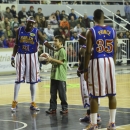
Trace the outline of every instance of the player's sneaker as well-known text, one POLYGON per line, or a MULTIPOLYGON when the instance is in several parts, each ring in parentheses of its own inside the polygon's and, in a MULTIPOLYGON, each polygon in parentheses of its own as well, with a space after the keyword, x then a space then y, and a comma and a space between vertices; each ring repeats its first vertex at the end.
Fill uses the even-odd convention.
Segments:
POLYGON ((14 101, 12 102, 12 106, 11 110, 12 112, 16 112, 17 110, 17 106, 18 102, 14 101))
POLYGON ((68 113, 68 109, 62 109, 61 111, 60 109, 60 114, 67 114, 68 113))
POLYGON ((101 125, 102 121, 100 116, 101 115, 97 114, 97 124, 100 125, 101 125))
POLYGON ((56 114, 56 110, 54 110, 50 108, 45 112, 48 114, 56 114))
POLYGON ((115 123, 109 123, 107 127, 107 130, 116 130, 116 127, 115 123))
POLYGON ((87 115, 84 117, 79 119, 80 122, 83 122, 90 123, 90 117, 91 116, 87 115))
MULTIPOLYGON (((90 122, 90 117, 91 116, 87 115, 83 118, 80 118, 79 121, 82 122, 90 123, 91 121, 90 122)), ((97 118, 97 124, 100 125, 101 125, 101 121, 102 123, 100 115, 98 113, 97 118)))
POLYGON ((82 130, 98 130, 98 126, 94 124, 91 124, 84 129, 82 130))
POLYGON ((39 111, 41 110, 37 107, 37 106, 35 102, 32 102, 30 108, 30 110, 39 111))

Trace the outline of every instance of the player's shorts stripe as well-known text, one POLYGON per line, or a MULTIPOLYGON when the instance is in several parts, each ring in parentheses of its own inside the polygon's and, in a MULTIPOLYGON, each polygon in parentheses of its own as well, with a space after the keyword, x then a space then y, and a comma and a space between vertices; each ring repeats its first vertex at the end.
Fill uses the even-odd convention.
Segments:
MULTIPOLYGON (((104 57, 104 74, 106 80, 106 59, 104 57)), ((108 95, 108 90, 107 81, 105 81, 106 92, 108 95)))
POLYGON ((30 55, 30 83, 31 81, 31 53, 30 55))
POLYGON ((99 96, 101 96, 101 85, 100 76, 99 63, 99 59, 97 59, 97 65, 98 77, 99 90, 99 96))
POLYGON ((112 72, 111 63, 109 58, 108 58, 110 70, 110 74, 111 86, 111 92, 113 95, 113 85, 112 72))
POLYGON ((35 52, 34 54, 34 58, 35 62, 36 74, 36 83, 37 81, 37 70, 36 59, 35 52))
POLYGON ((21 55, 20 53, 20 57, 19 70, 19 83, 21 80, 21 55))
POLYGON ((93 68, 93 58, 92 60, 92 64, 91 68, 92 74, 92 80, 93 90, 93 94, 95 97, 95 92, 94 85, 94 81, 93 68))

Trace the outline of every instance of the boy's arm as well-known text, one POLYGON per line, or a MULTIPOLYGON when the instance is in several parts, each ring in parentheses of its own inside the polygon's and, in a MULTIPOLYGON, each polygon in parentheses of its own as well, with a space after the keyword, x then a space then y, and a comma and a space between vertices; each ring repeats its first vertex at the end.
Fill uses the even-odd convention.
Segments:
POLYGON ((64 63, 64 59, 63 61, 51 58, 50 56, 48 59, 49 63, 50 61, 53 65, 53 62, 61 65, 64 63))

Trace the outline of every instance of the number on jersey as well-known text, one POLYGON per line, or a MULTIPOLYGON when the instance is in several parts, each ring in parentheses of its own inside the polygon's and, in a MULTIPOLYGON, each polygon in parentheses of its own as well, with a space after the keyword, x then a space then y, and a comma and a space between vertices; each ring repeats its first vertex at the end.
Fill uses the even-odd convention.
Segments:
POLYGON ((104 52, 105 51, 107 53, 111 53, 113 50, 113 43, 112 45, 113 41, 114 40, 109 39, 111 40, 106 39, 108 40, 105 40, 105 42, 101 39, 99 39, 99 41, 98 39, 96 43, 98 46, 96 49, 97 52, 100 53, 104 52))

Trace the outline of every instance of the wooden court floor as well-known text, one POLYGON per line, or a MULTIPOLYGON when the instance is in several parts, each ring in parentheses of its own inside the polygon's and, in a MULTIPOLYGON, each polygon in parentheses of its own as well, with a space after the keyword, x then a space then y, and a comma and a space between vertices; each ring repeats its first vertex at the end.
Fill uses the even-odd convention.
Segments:
MULTIPOLYGON (((117 76, 116 74, 117 92, 117 107, 120 108, 130 108, 130 74, 118 74, 117 76)), ((80 89, 78 85, 79 83, 79 78, 75 78, 73 79, 68 79, 67 82, 67 92, 68 104, 75 105, 82 105, 81 97, 80 93, 80 89)), ((49 81, 43 81, 45 82, 40 82, 37 86, 36 102, 41 103, 49 103, 50 96, 49 87, 49 81)), ((8 84, 4 85, 0 85, 0 105, 2 105, 11 104, 13 97, 13 92, 14 84, 8 84)), ((20 92, 19 93, 18 102, 30 102, 30 94, 29 85, 27 84, 21 84, 20 92)), ((106 107, 108 106, 108 102, 107 98, 101 98, 101 104, 100 106, 106 107)), ((118 130, 122 129, 129 130, 130 130, 130 125, 124 125, 126 126, 122 126, 118 128, 116 129, 118 130)), ((130 116, 130 111, 128 112, 127 112, 129 115, 130 116)), ((58 98, 58 102, 60 105, 60 102, 58 98)), ((122 113, 123 113, 123 111, 119 111, 122 113)), ((118 112, 117 113, 118 115, 118 112)))

